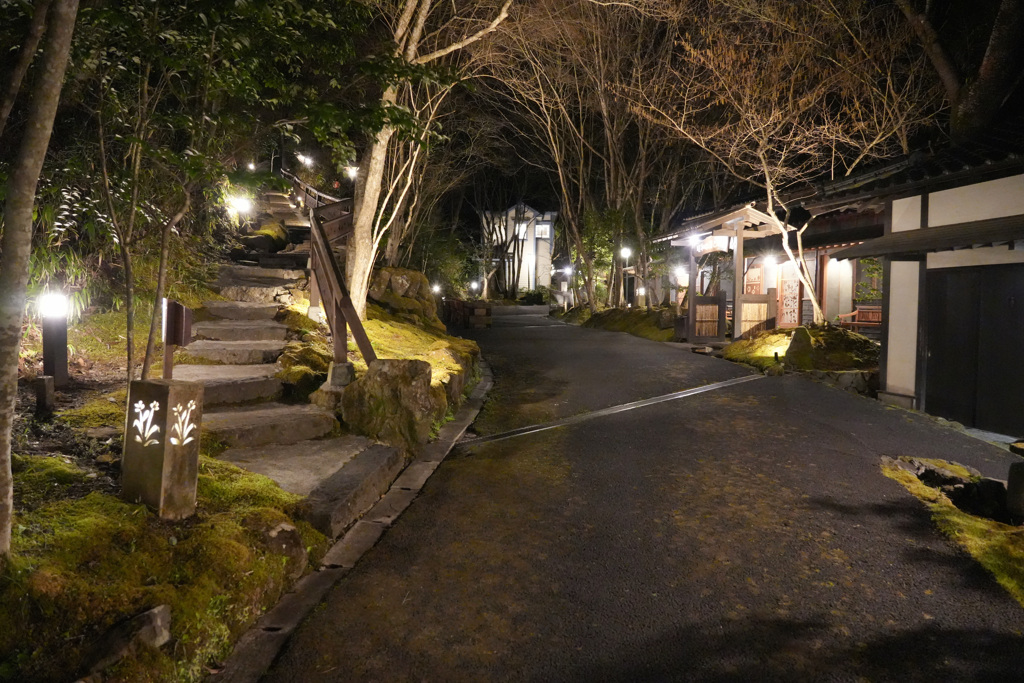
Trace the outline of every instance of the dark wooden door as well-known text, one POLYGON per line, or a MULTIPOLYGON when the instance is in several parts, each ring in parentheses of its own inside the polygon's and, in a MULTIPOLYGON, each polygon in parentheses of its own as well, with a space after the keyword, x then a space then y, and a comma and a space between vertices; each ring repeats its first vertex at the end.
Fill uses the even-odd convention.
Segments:
POLYGON ((978 344, 978 370, 976 424, 978 428, 1013 436, 1024 436, 1024 265, 1011 266, 997 266, 986 268, 980 287, 980 314, 978 344))
POLYGON ((927 412, 960 422, 966 425, 1013 436, 1024 435, 1024 304, 1024 265, 929 270, 926 281, 928 346, 925 395, 925 408, 927 412))

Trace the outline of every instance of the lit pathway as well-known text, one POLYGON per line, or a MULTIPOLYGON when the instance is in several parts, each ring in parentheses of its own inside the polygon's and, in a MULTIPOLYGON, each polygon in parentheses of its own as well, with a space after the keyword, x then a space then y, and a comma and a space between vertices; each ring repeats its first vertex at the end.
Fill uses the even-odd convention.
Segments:
MULTIPOLYGON (((268 681, 717 680, 1018 680, 1024 670, 1024 612, 980 569, 934 530, 923 507, 877 469, 879 456, 904 454, 955 459, 1004 478, 1009 454, 921 418, 796 377, 760 379, 497 441, 460 448, 440 467, 416 501, 296 634, 269 675, 268 681)), ((492 434, 749 375, 742 367, 628 336, 534 321, 515 321, 476 334, 496 373, 492 401, 476 425, 480 434, 492 434)))

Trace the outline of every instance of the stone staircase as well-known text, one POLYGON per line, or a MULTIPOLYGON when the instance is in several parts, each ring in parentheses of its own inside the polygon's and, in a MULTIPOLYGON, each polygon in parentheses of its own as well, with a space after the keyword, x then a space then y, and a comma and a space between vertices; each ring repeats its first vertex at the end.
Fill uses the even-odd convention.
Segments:
POLYGON ((309 224, 286 196, 270 192, 262 199, 266 213, 289 227, 289 237, 301 241, 286 253, 302 261, 302 268, 267 266, 259 256, 223 265, 210 287, 229 300, 204 302, 201 319, 193 324, 193 340, 185 349, 188 355, 205 362, 175 365, 174 378, 204 384, 203 430, 228 446, 219 458, 274 479, 284 490, 307 497, 308 520, 330 537, 340 534, 363 511, 363 501, 374 502, 380 482, 362 482, 366 471, 378 472, 378 479, 397 476, 403 463, 395 449, 376 444, 363 437, 342 433, 333 413, 312 404, 284 402, 285 386, 276 375, 281 368, 277 361, 288 341, 289 330, 275 319, 282 307, 294 301, 296 291, 306 288, 309 224))

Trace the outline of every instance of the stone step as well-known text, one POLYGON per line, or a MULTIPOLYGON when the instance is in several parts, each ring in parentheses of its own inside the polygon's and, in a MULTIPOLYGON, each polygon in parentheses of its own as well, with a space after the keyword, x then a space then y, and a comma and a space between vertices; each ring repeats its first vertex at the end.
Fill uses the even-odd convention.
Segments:
POLYGON ((289 228, 293 227, 298 228, 304 227, 308 229, 310 226, 310 222, 307 216, 299 216, 287 218, 283 221, 284 227, 289 228))
POLYGON ((290 193, 283 192, 277 191, 266 191, 263 193, 263 197, 269 199, 273 198, 278 199, 287 199, 291 196, 290 193))
POLYGON ((190 343, 184 350, 190 355, 223 364, 234 365, 246 365, 268 363, 274 363, 280 355, 285 345, 285 341, 231 341, 201 340, 190 343))
POLYGON ((248 320, 216 320, 196 322, 192 326, 192 332, 197 338, 226 341, 280 341, 285 339, 287 334, 287 327, 281 324, 271 320, 252 321, 248 320))
POLYGON ((277 403, 268 403, 254 406, 220 409, 204 413, 202 428, 222 442, 234 447, 249 447, 270 444, 289 444, 325 436, 335 429, 336 421, 331 412, 310 404, 288 405, 277 403))
POLYGON ((305 242, 310 239, 311 229, 308 224, 304 226, 286 226, 290 244, 297 244, 305 242))
POLYGON ((306 273, 304 269, 277 268, 245 265, 239 264, 222 264, 218 272, 218 279, 250 280, 254 281, 265 280, 289 280, 296 281, 306 278, 306 273))
POLYGON ((259 265, 271 268, 277 267, 284 268, 304 268, 308 265, 309 257, 308 247, 305 251, 285 251, 272 254, 261 254, 257 256, 259 265))
POLYGON ((217 318, 235 320, 272 320, 281 308, 275 303, 246 302, 232 301, 206 301, 202 304, 206 311, 217 318))
POLYGON ((210 289, 229 299, 239 302, 268 303, 278 302, 287 300, 289 296, 289 287, 295 284, 293 280, 273 279, 239 279, 225 278, 209 284, 210 289))
POLYGON ((186 381, 201 382, 204 386, 204 407, 212 406, 274 400, 280 398, 282 391, 282 382, 274 375, 281 369, 275 364, 260 364, 258 365, 179 365, 174 367, 174 378, 186 381))

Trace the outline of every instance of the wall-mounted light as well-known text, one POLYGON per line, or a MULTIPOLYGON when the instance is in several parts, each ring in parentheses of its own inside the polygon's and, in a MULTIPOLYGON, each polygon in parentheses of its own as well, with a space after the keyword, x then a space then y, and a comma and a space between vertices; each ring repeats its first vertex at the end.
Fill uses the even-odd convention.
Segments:
POLYGON ((40 296, 37 302, 38 312, 42 319, 43 375, 52 377, 55 388, 65 386, 68 382, 67 326, 68 300, 63 293, 49 292, 40 296))
POLYGON ((689 240, 691 247, 696 247, 701 241, 701 237, 698 235, 692 235, 689 240))
POLYGON ((777 261, 775 255, 765 255, 762 259, 764 265, 768 266, 772 266, 776 265, 777 261))
POLYGON ((685 268, 682 267, 678 267, 674 269, 674 274, 678 284, 682 284, 688 281, 688 274, 685 268))

